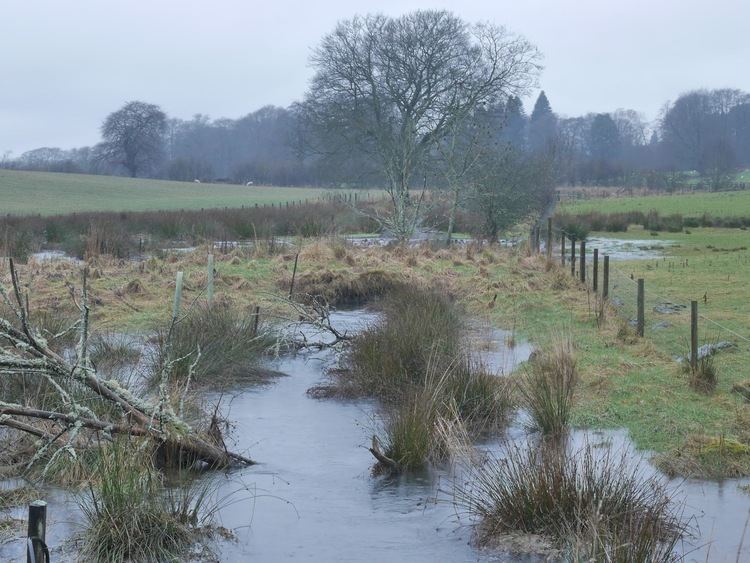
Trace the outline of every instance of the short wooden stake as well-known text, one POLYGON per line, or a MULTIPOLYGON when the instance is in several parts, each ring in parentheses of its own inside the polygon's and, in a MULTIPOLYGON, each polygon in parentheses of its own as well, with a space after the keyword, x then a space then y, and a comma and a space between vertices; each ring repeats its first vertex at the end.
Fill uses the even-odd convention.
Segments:
POLYGON ((598 248, 593 249, 593 264, 592 279, 592 283, 593 291, 597 293, 598 287, 598 273, 599 263, 598 248))
POLYGON ((602 297, 607 300, 609 291, 609 256, 605 254, 603 265, 603 280, 602 297))
POLYGON ((259 323, 260 307, 256 305, 255 309, 254 318, 253 332, 253 336, 257 336, 259 327, 259 323))
POLYGON ((694 299, 691 303, 691 323, 690 366, 694 373, 697 370, 698 364, 698 301, 694 299))
POLYGON ((645 298, 644 279, 640 277, 637 281, 637 333, 639 337, 644 337, 645 319, 645 298))
POLYGON ((212 303, 214 295, 214 257, 213 253, 208 255, 207 276, 207 298, 209 305, 212 303))
POLYGON ((585 283, 586 279, 586 243, 583 239, 580 244, 580 267, 579 265, 580 270, 579 275, 580 273, 580 279, 581 283, 585 283))
POLYGON ((41 563, 48 560, 49 556, 44 557, 47 550, 46 543, 46 527, 47 503, 41 500, 37 500, 30 503, 28 510, 28 530, 27 535, 30 545, 27 546, 27 563, 41 563))
POLYGON ((173 321, 177 319, 179 315, 181 306, 181 301, 183 285, 183 271, 178 271, 176 275, 176 281, 174 297, 173 310, 173 321))
POLYGON ((548 218, 547 222, 546 245, 546 252, 547 260, 551 262, 552 250, 552 218, 548 218))
POLYGON ((576 249, 576 239, 571 237, 571 255, 570 259, 571 267, 571 275, 575 277, 576 255, 575 257, 576 249))

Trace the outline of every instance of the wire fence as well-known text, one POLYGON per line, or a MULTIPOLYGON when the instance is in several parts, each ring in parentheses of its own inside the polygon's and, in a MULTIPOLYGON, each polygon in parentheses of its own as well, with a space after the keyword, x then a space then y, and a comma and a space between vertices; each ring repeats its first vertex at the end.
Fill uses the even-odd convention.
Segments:
POLYGON ((696 288, 694 295, 679 294, 656 275, 649 276, 649 272, 657 273, 661 269, 671 273, 683 269, 688 273, 690 266, 687 259, 677 259, 664 256, 654 256, 647 260, 627 262, 627 253, 615 253, 608 257, 608 272, 604 272, 606 255, 594 245, 584 245, 584 260, 581 260, 581 241, 575 239, 575 233, 569 233, 553 227, 549 220, 546 227, 537 227, 530 244, 532 251, 545 253, 553 261, 565 265, 565 269, 592 293, 592 309, 596 309, 606 291, 608 304, 635 334, 639 331, 639 279, 643 280, 641 314, 642 336, 651 340, 656 348, 679 360, 689 361, 691 357, 691 338, 694 330, 697 335, 696 355, 698 359, 723 350, 731 351, 731 363, 746 365, 750 351, 750 328, 738 316, 726 311, 731 305, 712 302, 712 310, 717 312, 715 317, 706 314, 706 294, 696 288), (691 313, 691 301, 697 301, 697 314, 694 320, 691 313), (571 239, 576 242, 572 251, 571 239))

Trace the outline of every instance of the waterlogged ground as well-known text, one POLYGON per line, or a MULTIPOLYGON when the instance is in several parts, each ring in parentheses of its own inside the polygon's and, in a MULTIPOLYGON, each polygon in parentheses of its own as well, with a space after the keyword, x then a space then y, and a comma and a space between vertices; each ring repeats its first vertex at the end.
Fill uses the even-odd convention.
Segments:
MULTIPOLYGON (((537 561, 541 558, 496 550, 480 550, 472 545, 471 520, 454 507, 451 497, 454 479, 463 477, 442 469, 414 476, 392 479, 371 477, 370 470, 374 460, 366 448, 378 423, 376 405, 369 401, 314 400, 305 392, 324 378, 324 369, 335 361, 333 350, 280 358, 272 367, 286 374, 265 386, 237 390, 223 402, 230 410, 239 450, 249 452, 260 464, 231 474, 214 473, 206 476, 216 488, 216 496, 225 499, 217 523, 234 531, 235 539, 217 542, 213 547, 220 561, 251 561, 272 562, 286 560, 324 562, 412 561, 416 562, 537 561)), ((738 552, 750 503, 750 496, 737 488, 746 481, 728 480, 721 483, 673 480, 670 484, 698 536, 679 547, 687 561, 750 561, 750 542, 738 552)), ((66 543, 81 527, 74 493, 50 490, 43 495, 50 502, 48 540, 53 549, 53 561, 75 561, 74 544, 66 543)), ((527 358, 531 348, 520 343, 511 350, 506 347, 509 334, 485 329, 475 331, 484 361, 500 374, 506 374, 527 358)), ((570 438, 572 450, 586 443, 619 451, 629 446, 626 432, 575 431, 570 438)), ((506 443, 527 441, 522 414, 504 436, 479 445, 481 449, 501 456, 506 443)), ((354 332, 377 320, 377 315, 368 311, 336 313, 335 326, 354 332)), ((0 545, 0 560, 25 561, 24 542, 18 539, 0 545)), ((653 472, 649 465, 644 467, 645 475, 653 472)), ((14 513, 22 519, 23 509, 14 513)))
POLYGON ((650 239, 627 239, 603 237, 590 237, 586 239, 587 253, 592 253, 594 248, 598 248, 600 256, 609 255, 610 259, 619 261, 628 260, 645 260, 657 258, 669 253, 671 247, 673 247, 677 242, 672 240, 650 239))

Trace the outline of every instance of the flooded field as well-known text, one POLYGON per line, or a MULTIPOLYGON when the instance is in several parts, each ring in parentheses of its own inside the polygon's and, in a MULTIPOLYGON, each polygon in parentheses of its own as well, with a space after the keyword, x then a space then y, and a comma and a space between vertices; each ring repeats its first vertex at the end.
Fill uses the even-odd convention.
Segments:
MULTIPOLYGON (((326 369, 336 364, 337 351, 330 349, 281 357, 268 366, 286 375, 262 386, 236 389, 222 399, 233 422, 237 451, 249 452, 260 463, 240 471, 210 473, 201 478, 211 482, 215 497, 225 499, 216 523, 233 531, 233 539, 212 542, 211 547, 220 560, 276 561, 289 559, 320 562, 337 561, 540 561, 544 558, 530 554, 512 554, 501 549, 478 549, 472 542, 472 520, 453 504, 453 483, 466 477, 459 467, 444 467, 400 477, 372 477, 373 459, 367 447, 380 422, 377 405, 369 400, 323 400, 310 397, 306 391, 325 378, 326 369)), ((686 561, 736 561, 743 533, 750 497, 737 487, 750 481, 730 480, 715 482, 672 480, 669 485, 696 535, 679 544, 686 561)), ((48 539, 55 561, 76 561, 72 539, 79 530, 81 520, 74 492, 50 489, 43 496, 50 503, 48 539)), ((521 341, 512 349, 507 348, 508 335, 501 331, 474 330, 484 343, 479 353, 499 378, 515 369, 530 356, 531 348, 521 341)), ((630 447, 626 432, 575 431, 569 439, 573 451, 585 443, 619 452, 630 447)), ((485 440, 476 446, 485 453, 501 457, 508 445, 529 440, 521 412, 504 435, 485 440)), ((378 313, 366 310, 336 312, 331 319, 337 328, 352 334, 378 321, 378 313)), ((0 557, 8 561, 24 561, 24 541, 17 539, 0 545, 0 557)), ((750 546, 744 546, 738 561, 750 556, 750 546)), ((15 517, 24 518, 23 510, 16 510, 15 517)), ((641 457, 633 452, 634 462, 641 457)))

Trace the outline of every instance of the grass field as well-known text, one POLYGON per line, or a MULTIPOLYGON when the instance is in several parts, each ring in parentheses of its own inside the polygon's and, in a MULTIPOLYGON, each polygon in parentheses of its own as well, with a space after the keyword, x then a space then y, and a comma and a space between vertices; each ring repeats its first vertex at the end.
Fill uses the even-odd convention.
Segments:
MULTIPOLYGON (((745 439, 750 431, 748 410, 732 388, 750 380, 750 264, 750 232, 738 229, 699 228, 680 233, 664 233, 654 236, 639 227, 631 227, 627 233, 591 233, 595 236, 649 241, 651 247, 663 246, 651 260, 616 261, 612 265, 610 294, 624 318, 633 319, 636 315, 635 279, 643 278, 645 283, 645 324, 644 357, 636 360, 623 358, 610 364, 613 370, 624 369, 628 377, 607 377, 607 395, 593 389, 578 412, 579 422, 599 426, 627 426, 638 444, 660 452, 675 451, 684 445, 674 442, 697 436, 722 436, 745 439), (676 358, 688 356, 689 347, 689 304, 692 299, 699 302, 699 345, 730 342, 733 346, 714 355, 718 378, 718 386, 714 394, 704 395, 688 388, 687 377, 676 358), (654 309, 667 302, 686 306, 677 312, 663 313, 654 309)), ((610 353, 603 349, 593 357, 610 353)), ((604 378, 608 372, 606 368, 601 373, 604 378)))
POLYGON ((705 213, 715 216, 729 217, 734 216, 750 216, 750 191, 735 191, 733 192, 705 192, 686 194, 626 197, 591 199, 564 203, 560 205, 559 210, 564 212, 575 213, 586 213, 594 211, 602 213, 616 213, 634 211, 648 212, 654 210, 663 215, 676 214, 681 214, 686 217, 703 215, 705 213))
POLYGON ((183 182, 88 175, 0 170, 0 213, 21 215, 32 214, 46 215, 92 211, 140 211, 237 207, 259 204, 281 203, 316 198, 326 191, 316 188, 267 187, 249 187, 236 185, 183 182))

